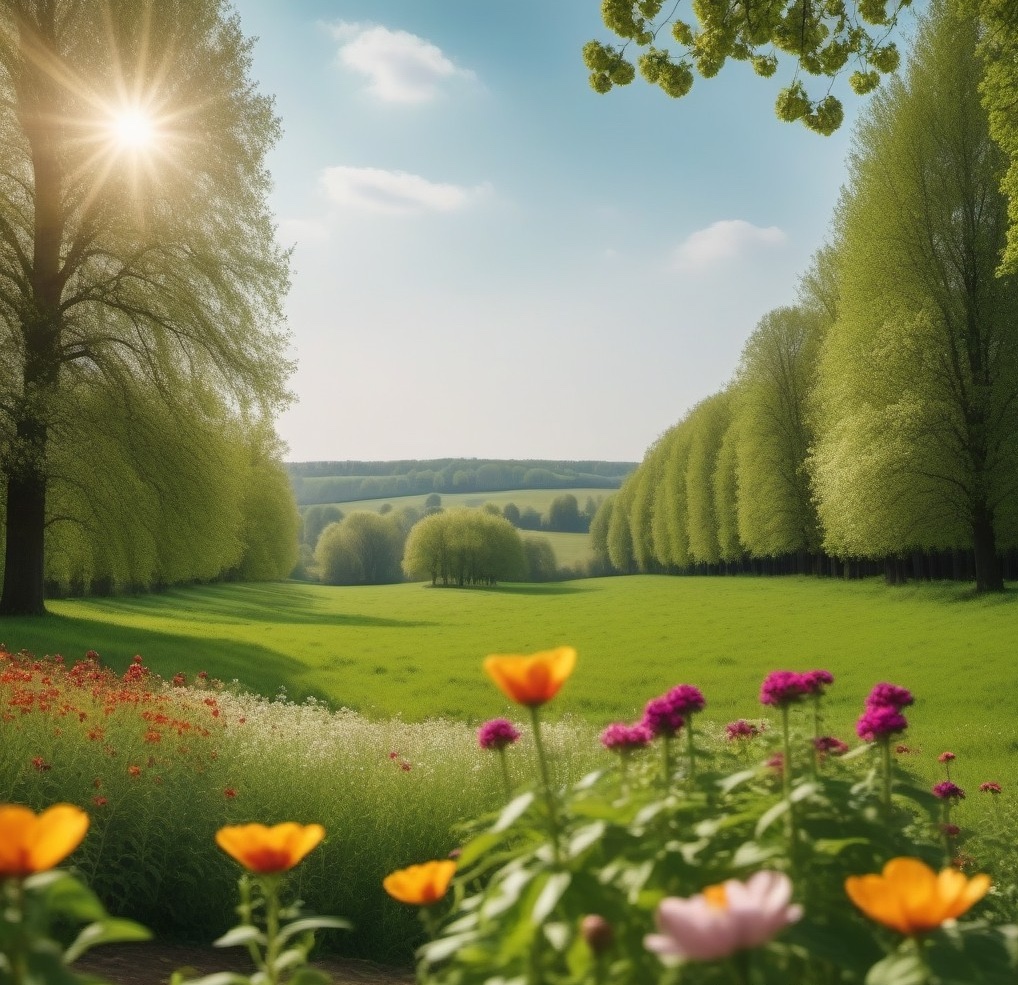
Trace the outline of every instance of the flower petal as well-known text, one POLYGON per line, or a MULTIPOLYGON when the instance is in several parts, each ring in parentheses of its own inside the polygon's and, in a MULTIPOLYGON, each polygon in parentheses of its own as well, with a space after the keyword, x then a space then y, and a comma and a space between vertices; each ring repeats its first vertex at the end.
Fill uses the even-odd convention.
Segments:
POLYGON ((889 887, 884 877, 880 875, 870 874, 869 875, 848 877, 845 881, 845 890, 852 902, 869 918, 901 933, 910 933, 911 930, 897 896, 889 887))
POLYGON ((78 847, 87 832, 90 820, 86 812, 76 806, 68 804, 57 804, 42 812, 35 821, 32 843, 26 846, 28 858, 33 872, 45 871, 55 866, 78 847))

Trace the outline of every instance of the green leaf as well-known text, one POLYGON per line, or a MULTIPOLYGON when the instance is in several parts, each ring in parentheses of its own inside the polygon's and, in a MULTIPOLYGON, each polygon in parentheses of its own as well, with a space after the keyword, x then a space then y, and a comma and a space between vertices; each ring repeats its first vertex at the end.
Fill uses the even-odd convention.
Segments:
POLYGON ((309 967, 303 967, 294 972, 287 985, 332 985, 333 980, 331 976, 317 969, 309 967))
POLYGON ((108 917, 105 908, 93 892, 75 878, 63 872, 60 877, 42 884, 46 908, 49 913, 64 916, 77 923, 100 921, 108 917))
POLYGON ((505 831, 515 823, 526 811, 534 800, 534 793, 529 791, 516 797, 505 806, 491 830, 496 833, 505 831))
POLYGON ((462 849, 458 862, 458 869, 464 869, 486 855, 504 839, 489 832, 485 832, 469 841, 462 849))
POLYGON ((171 985, 250 985, 250 979, 235 972, 219 972, 198 978, 183 978, 182 973, 176 972, 171 979, 171 985))
POLYGON ((109 917, 92 923, 82 929, 75 940, 64 953, 65 963, 70 964, 93 947, 101 944, 108 943, 151 940, 152 933, 142 925, 130 920, 109 917))
POLYGON ((335 929, 352 930, 352 924, 345 919, 325 916, 318 917, 307 917, 285 925, 278 934, 278 939, 282 941, 288 940, 295 935, 307 931, 312 931, 320 929, 335 929))
POLYGON ((905 952, 895 952, 871 967, 865 979, 865 985, 927 985, 928 977, 927 972, 918 955, 912 950, 905 952))
POLYGON ((737 869, 753 867, 768 861, 776 856, 783 854, 783 848, 778 846, 764 846, 755 841, 748 841, 739 846, 733 856, 731 863, 732 867, 737 869))
POLYGON ((759 773, 758 767, 744 770, 730 775, 718 783, 718 786, 723 793, 728 793, 738 786, 757 777, 759 773))
POLYGON ((582 854, 585 850, 602 838, 607 827, 601 820, 583 827, 576 831, 569 843, 568 850, 569 857, 575 858, 582 854))
POLYGON ((456 953, 464 945, 474 940, 480 935, 475 931, 466 933, 456 934, 440 938, 422 946, 417 953, 426 963, 433 964, 442 961, 456 953))
POLYGON ((757 823, 754 835, 758 838, 779 818, 789 811, 792 802, 783 799, 779 801, 766 811, 760 818, 757 823))
POLYGON ((232 928, 219 938, 213 942, 213 946, 224 948, 247 945, 252 942, 265 946, 266 942, 265 936, 256 926, 243 924, 232 928))
POLYGON ((571 881, 573 875, 569 872, 556 872, 549 877, 534 905, 531 915, 531 919, 534 924, 542 924, 555 908, 571 881))

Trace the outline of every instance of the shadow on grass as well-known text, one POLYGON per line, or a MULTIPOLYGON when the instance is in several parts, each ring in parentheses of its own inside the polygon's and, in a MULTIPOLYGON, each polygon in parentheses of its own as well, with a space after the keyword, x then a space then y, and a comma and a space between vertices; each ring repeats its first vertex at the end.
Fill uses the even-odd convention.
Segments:
POLYGON ((278 651, 252 643, 225 639, 203 638, 87 619, 51 614, 41 617, 10 618, 0 622, 0 638, 12 651, 27 650, 39 656, 62 654, 69 664, 83 657, 87 650, 97 650, 103 664, 123 673, 135 654, 141 654, 146 665, 167 680, 180 671, 191 678, 201 670, 226 682, 236 679, 247 689, 270 697, 284 685, 291 698, 300 700, 308 696, 324 698, 323 691, 302 686, 302 679, 311 671, 308 666, 278 651))
MULTIPOLYGON (((206 620, 224 623, 314 624, 324 626, 349 626, 411 628, 430 626, 435 623, 330 612, 324 599, 316 598, 312 591, 300 592, 291 583, 263 585, 222 585, 204 586, 198 589, 177 588, 154 594, 112 597, 95 600, 98 620, 104 620, 107 614, 185 620, 191 622, 206 620)), ((78 601, 87 604, 93 600, 83 599, 78 601)))
POLYGON ((589 592, 591 588, 555 583, 544 583, 522 584, 513 584, 490 586, 472 586, 469 590, 483 593, 518 595, 562 595, 589 592))

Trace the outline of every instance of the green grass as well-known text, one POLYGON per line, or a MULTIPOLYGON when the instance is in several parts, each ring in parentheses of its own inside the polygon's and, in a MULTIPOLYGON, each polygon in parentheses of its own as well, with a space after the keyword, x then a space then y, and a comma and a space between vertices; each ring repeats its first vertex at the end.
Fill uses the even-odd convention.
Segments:
POLYGON ((990 779, 1017 784, 1018 721, 1012 706, 1018 594, 974 599, 963 586, 926 586, 891 589, 876 581, 849 583, 804 579, 719 579, 640 576, 481 590, 430 589, 417 584, 358 588, 298 585, 221 585, 133 598, 52 602, 48 618, 4 621, 0 628, 9 646, 76 656, 91 647, 121 670, 137 651, 162 674, 203 670, 270 695, 282 684, 296 697, 312 694, 376 717, 398 714, 410 721, 443 716, 475 721, 508 711, 504 701, 479 670, 482 657, 489 652, 528 652, 565 642, 577 646, 580 667, 555 704, 556 711, 577 713, 595 724, 637 717, 645 700, 681 680, 700 685, 709 697, 706 717, 720 724, 733 718, 759 716, 758 683, 769 669, 826 667, 838 678, 828 702, 832 729, 848 738, 870 685, 882 679, 907 685, 918 695, 907 743, 921 751, 912 758, 918 768, 936 770, 935 756, 948 747, 958 754, 957 775, 970 785, 990 779))
POLYGON ((550 532, 544 531, 519 531, 523 537, 544 537, 551 543, 559 567, 569 566, 574 568, 578 564, 584 564, 593 559, 594 555, 590 547, 590 539, 588 534, 583 533, 550 532))
MULTIPOLYGON (((543 515, 547 512, 553 500, 565 494, 570 494, 575 496, 582 511, 588 497, 593 497, 595 501, 614 495, 617 489, 589 488, 557 489, 524 489, 494 492, 440 493, 443 508, 448 509, 460 507, 480 507, 489 502, 503 507, 512 501, 522 512, 528 505, 543 515)), ((422 510, 429 494, 415 495, 343 502, 334 504, 346 514, 358 510, 376 511, 387 502, 395 509, 410 507, 422 510)))

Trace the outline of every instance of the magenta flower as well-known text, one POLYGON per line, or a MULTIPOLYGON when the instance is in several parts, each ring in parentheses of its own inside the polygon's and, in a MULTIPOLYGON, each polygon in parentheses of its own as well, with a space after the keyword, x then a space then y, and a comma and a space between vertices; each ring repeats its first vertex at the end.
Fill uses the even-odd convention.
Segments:
POLYGON ((759 699, 762 704, 778 707, 785 707, 804 698, 810 691, 806 675, 791 671, 773 671, 765 679, 762 684, 759 699))
POLYGON ((843 755, 849 751, 849 746, 841 740, 832 736, 816 737, 813 741, 814 748, 817 752, 837 756, 843 755))
POLYGON ((641 723, 630 726, 623 723, 613 723, 604 729, 600 737, 602 745, 608 750, 623 753, 646 747, 652 741, 653 736, 648 728, 641 723))
POLYGON ((944 800, 965 799, 965 794, 964 790, 951 781, 943 781, 934 785, 932 789, 933 795, 939 799, 944 800))
POLYGON ((892 735, 904 731, 908 724, 906 719, 897 708, 891 705, 868 706, 858 721, 856 727, 857 735, 865 741, 874 741, 887 738, 892 735))
POLYGON ((486 722, 479 728, 477 736, 480 747, 487 750, 501 750, 515 743, 520 737, 520 733, 511 722, 502 718, 496 718, 486 722))
POLYGON ((807 689, 807 693, 813 696, 820 696, 824 694, 826 686, 832 684, 834 680, 833 676, 829 671, 823 670, 814 670, 802 674, 807 689))
POLYGON ((744 883, 730 879, 722 885, 709 887, 699 894, 687 899, 668 897, 659 904, 655 918, 660 933, 644 937, 645 948, 659 955, 699 961, 710 961, 728 957, 736 951, 754 948, 766 943, 785 927, 799 920, 803 914, 801 906, 790 904, 792 885, 787 876, 776 871, 759 871, 744 883))
POLYGON ((674 709, 681 714, 688 715, 701 711, 706 705, 705 699, 700 689, 692 685, 682 684, 671 689, 665 697, 670 700, 674 709))
POLYGON ((899 710, 914 703, 914 697, 908 689, 892 684, 884 682, 874 686, 866 700, 867 707, 890 706, 899 710))
POLYGON ((998 796, 1002 791, 1001 785, 998 782, 991 781, 980 784, 979 791, 985 793, 990 793, 998 796))
POLYGON ((947 837, 952 838, 956 837, 962 832, 958 825, 951 823, 945 823, 940 825, 941 832, 947 837))
POLYGON ((755 725, 743 719, 728 723, 725 727, 727 739, 729 741, 734 741, 755 738, 759 733, 759 728, 755 725))
POLYGON ((945 751, 938 756, 938 762, 945 764, 950 762, 956 759, 956 755, 952 752, 948 751, 945 751))
POLYGON ((682 729, 685 721, 683 715, 673 704, 669 696, 665 695, 651 700, 647 703, 641 724, 647 728, 654 737, 662 737, 671 738, 682 729))

